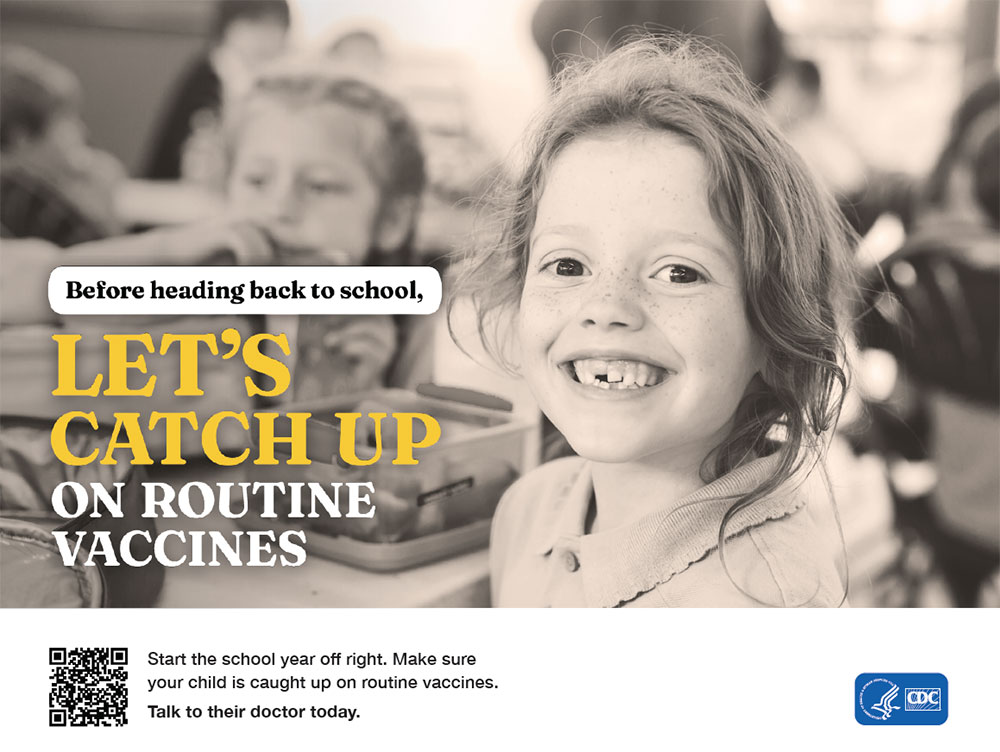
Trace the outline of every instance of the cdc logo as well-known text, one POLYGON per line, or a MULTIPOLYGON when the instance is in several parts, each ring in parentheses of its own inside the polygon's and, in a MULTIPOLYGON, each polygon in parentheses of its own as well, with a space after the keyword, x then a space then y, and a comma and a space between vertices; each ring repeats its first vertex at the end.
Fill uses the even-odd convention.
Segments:
POLYGON ((942 692, 940 688, 909 688, 905 690, 905 711, 939 711, 941 708, 941 694, 942 692))
POLYGON ((948 716, 948 683, 945 675, 933 673, 868 673, 857 676, 855 684, 855 718, 861 725, 939 725, 945 722, 948 716))

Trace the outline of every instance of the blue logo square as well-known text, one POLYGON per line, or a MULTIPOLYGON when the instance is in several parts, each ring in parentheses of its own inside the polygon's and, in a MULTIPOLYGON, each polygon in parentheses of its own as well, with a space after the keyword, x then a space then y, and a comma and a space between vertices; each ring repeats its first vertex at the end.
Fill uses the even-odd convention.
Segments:
POLYGON ((948 716, 948 682, 946 677, 939 673, 864 673, 857 676, 855 683, 855 718, 861 725, 939 725, 944 723, 948 716))

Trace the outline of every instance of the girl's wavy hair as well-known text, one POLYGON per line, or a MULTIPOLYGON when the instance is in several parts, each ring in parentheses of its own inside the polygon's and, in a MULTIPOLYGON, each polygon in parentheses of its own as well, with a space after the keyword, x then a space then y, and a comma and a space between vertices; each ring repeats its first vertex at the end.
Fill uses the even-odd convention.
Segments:
POLYGON ((511 372, 506 325, 517 307, 525 277, 535 211, 553 161, 570 142, 589 133, 619 126, 674 133, 699 150, 707 164, 710 208, 734 247, 742 250, 744 294, 747 318, 763 349, 764 364, 737 408, 730 434, 704 461, 700 474, 707 483, 754 458, 777 453, 776 472, 756 489, 737 499, 724 516, 719 533, 720 552, 732 517, 817 462, 839 416, 847 385, 844 338, 851 271, 849 251, 852 234, 830 195, 819 187, 805 165, 768 119, 745 78, 727 59, 688 36, 643 35, 597 61, 582 61, 566 67, 557 80, 552 97, 529 137, 525 165, 518 175, 494 185, 497 222, 462 262, 449 304, 449 323, 458 299, 472 302, 480 341, 492 357, 511 372))
POLYGON ((381 125, 382 133, 366 148, 358 147, 379 190, 382 213, 395 202, 405 199, 412 199, 409 237, 404 242, 404 249, 376 249, 382 254, 379 263, 406 263, 416 228, 420 200, 427 182, 425 160, 417 125, 403 104, 373 81, 368 80, 353 70, 341 70, 335 67, 314 66, 304 70, 278 71, 263 75, 256 80, 252 89, 235 109, 227 114, 225 128, 226 161, 231 170, 242 127, 259 100, 275 100, 293 109, 325 104, 338 105, 371 117, 381 125), (388 258, 386 254, 401 257, 388 258))

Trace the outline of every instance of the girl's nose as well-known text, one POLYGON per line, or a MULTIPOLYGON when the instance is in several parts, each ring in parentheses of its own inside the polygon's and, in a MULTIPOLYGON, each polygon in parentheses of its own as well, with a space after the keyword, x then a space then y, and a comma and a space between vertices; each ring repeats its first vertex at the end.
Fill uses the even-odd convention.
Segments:
POLYGON ((271 198, 271 217, 279 221, 291 222, 297 219, 300 207, 300 202, 297 187, 293 182, 277 185, 271 198))
POLYGON ((592 287, 580 310, 581 324, 586 327, 596 327, 604 329, 633 329, 640 328, 644 322, 644 315, 636 295, 636 290, 619 278, 600 280, 596 288, 592 287))

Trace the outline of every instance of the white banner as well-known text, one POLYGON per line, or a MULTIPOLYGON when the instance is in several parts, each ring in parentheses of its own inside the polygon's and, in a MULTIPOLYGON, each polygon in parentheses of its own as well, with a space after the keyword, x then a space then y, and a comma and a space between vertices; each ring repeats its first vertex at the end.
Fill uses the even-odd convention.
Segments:
POLYGON ((6 740, 42 750, 259 749, 302 743, 325 749, 547 749, 722 749, 734 745, 756 749, 882 749, 929 750, 978 748, 996 736, 997 610, 612 610, 199 610, 4 610, 2 729, 6 740), (949 717, 943 725, 872 728, 855 720, 855 679, 864 672, 938 672, 946 677, 950 693, 949 717), (73 727, 73 709, 82 703, 91 676, 101 670, 107 677, 117 666, 126 671, 127 710, 107 705, 99 712, 127 717, 125 726, 73 727), (69 650, 94 647, 127 649, 95 668, 69 650))
POLYGON ((62 315, 154 315, 215 314, 426 315, 438 311, 442 298, 442 285, 439 273, 432 267, 410 266, 386 267, 316 266, 259 267, 243 266, 65 266, 54 269, 48 280, 49 304, 53 311, 62 315))

